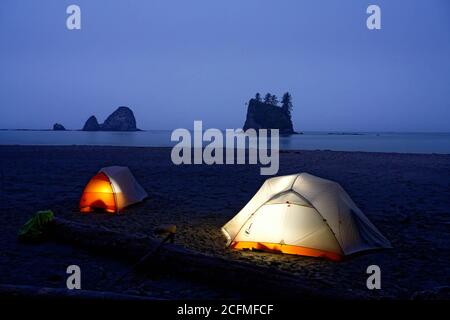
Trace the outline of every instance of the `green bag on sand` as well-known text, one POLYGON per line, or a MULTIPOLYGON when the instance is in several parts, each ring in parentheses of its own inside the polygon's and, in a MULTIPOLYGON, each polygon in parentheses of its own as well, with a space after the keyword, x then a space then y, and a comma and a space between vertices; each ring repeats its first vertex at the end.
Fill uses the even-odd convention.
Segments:
POLYGON ((53 221, 54 215, 51 210, 46 210, 44 211, 39 211, 34 214, 19 230, 18 235, 19 240, 27 242, 34 242, 42 240, 44 238, 45 232, 49 222, 53 221))

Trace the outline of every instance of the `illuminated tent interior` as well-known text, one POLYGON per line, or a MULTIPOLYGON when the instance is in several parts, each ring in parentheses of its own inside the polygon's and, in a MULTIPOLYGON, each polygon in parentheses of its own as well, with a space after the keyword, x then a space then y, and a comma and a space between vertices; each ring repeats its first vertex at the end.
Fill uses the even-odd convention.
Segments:
POLYGON ((84 190, 80 200, 80 211, 84 213, 100 210, 112 213, 116 213, 120 211, 124 208, 132 204, 140 202, 145 199, 148 195, 132 174, 128 167, 114 166, 103 168, 89 181, 84 190))
POLYGON ((307 173, 276 177, 268 179, 249 202, 236 216, 223 226, 222 231, 228 240, 227 245, 236 249, 259 250, 325 258, 337 261, 341 260, 347 255, 366 250, 386 248, 391 248, 390 243, 367 218, 338 183, 311 175, 307 173))

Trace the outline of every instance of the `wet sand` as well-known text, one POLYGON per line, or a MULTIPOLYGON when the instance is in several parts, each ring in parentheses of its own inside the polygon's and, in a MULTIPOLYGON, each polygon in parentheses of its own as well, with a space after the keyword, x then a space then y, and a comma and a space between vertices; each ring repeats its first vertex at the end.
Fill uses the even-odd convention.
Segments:
POLYGON ((267 253, 238 251, 227 249, 220 228, 246 204, 267 177, 260 176, 258 165, 224 165, 220 166, 190 165, 174 166, 170 159, 170 148, 160 148, 67 146, 0 146, 1 191, 0 204, 1 228, 0 283, 53 287, 65 287, 66 267, 70 264, 78 264, 82 270, 83 288, 143 295, 171 299, 195 299, 240 298, 239 292, 232 292, 168 275, 156 276, 140 273, 129 274, 120 284, 112 284, 130 265, 75 247, 52 243, 25 245, 17 242, 16 233, 20 226, 37 210, 52 209, 56 215, 73 221, 107 227, 120 232, 143 233, 152 236, 153 227, 163 224, 175 224, 177 228, 176 243, 195 251, 227 258, 231 262, 238 260, 291 272, 307 286, 334 296, 347 295, 356 298, 409 298, 417 292, 450 285, 450 155, 433 155, 318 151, 287 151, 280 154, 280 175, 307 172, 339 182, 368 217, 391 242, 394 249, 358 255, 339 263, 313 258, 267 253), (83 215, 78 212, 78 202, 84 186, 100 168, 109 165, 127 165, 150 196, 145 202, 128 208, 120 216, 98 213, 83 215), (380 265, 382 273, 382 290, 368 290, 366 286, 366 267, 372 264, 380 265))

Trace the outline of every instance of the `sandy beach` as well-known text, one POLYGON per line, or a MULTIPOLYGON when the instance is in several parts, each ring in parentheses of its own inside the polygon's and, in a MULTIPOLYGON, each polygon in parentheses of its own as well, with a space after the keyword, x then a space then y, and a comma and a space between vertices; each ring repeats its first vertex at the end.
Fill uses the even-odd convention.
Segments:
POLYGON ((279 175, 308 172, 340 183, 366 215, 391 242, 394 249, 354 256, 340 263, 306 257, 266 253, 238 251, 227 249, 220 228, 247 203, 267 177, 261 176, 257 165, 224 165, 220 166, 192 165, 175 166, 170 161, 170 148, 64 146, 0 146, 1 192, 0 210, 1 224, 0 283, 65 288, 66 268, 69 264, 79 264, 83 272, 84 289, 111 291, 170 299, 192 299, 241 298, 239 293, 178 278, 172 275, 154 276, 143 273, 132 273, 121 283, 112 285, 115 279, 128 268, 129 264, 76 247, 49 242, 36 245, 18 244, 16 235, 19 228, 37 210, 52 209, 58 217, 86 224, 99 226, 126 233, 141 233, 153 236, 154 227, 163 224, 173 224, 177 226, 176 244, 208 255, 224 257, 231 263, 241 261, 286 271, 293 274, 307 286, 339 298, 342 294, 356 298, 380 299, 409 299, 421 291, 431 291, 450 284, 450 155, 374 153, 322 151, 281 151, 279 175), (142 203, 128 208, 122 214, 116 215, 101 213, 82 215, 78 209, 79 199, 85 185, 100 168, 112 165, 128 166, 150 197, 142 203), (366 267, 372 264, 379 265, 382 271, 382 290, 368 290, 366 286, 366 267))

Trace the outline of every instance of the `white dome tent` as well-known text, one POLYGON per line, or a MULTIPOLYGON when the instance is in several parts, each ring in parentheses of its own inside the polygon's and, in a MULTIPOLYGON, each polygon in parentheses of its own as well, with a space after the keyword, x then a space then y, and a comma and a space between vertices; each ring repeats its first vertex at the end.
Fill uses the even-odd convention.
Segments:
POLYGON ((311 175, 307 173, 270 178, 266 181, 250 201, 236 216, 223 226, 222 231, 228 240, 227 246, 238 249, 255 249, 326 258, 337 261, 348 255, 365 250, 385 248, 391 248, 390 243, 367 218, 338 183, 311 175))

